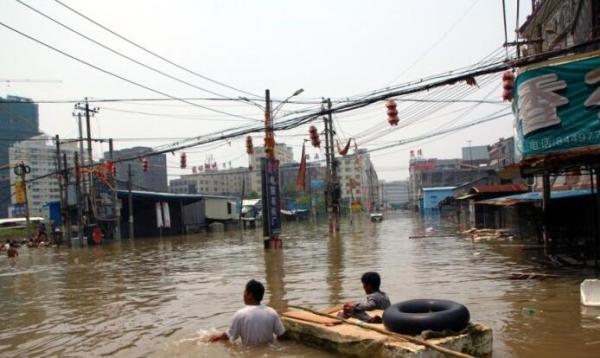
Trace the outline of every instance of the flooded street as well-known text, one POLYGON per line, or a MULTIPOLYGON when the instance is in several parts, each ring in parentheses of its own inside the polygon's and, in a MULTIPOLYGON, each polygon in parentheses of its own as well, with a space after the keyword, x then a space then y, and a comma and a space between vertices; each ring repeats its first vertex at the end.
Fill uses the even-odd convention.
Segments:
POLYGON ((242 306, 242 292, 247 279, 255 278, 263 282, 267 290, 263 302, 282 312, 292 304, 316 309, 364 297, 359 277, 363 272, 375 270, 382 275, 382 288, 394 302, 416 298, 450 299, 468 306, 472 320, 492 326, 494 334, 494 357, 600 357, 600 311, 580 307, 579 284, 585 277, 593 277, 594 271, 572 270, 550 270, 535 264, 536 251, 522 249, 517 242, 474 242, 462 238, 440 236, 457 233, 455 226, 441 224, 439 218, 425 219, 408 212, 388 212, 383 223, 372 223, 362 216, 342 222, 340 235, 328 236, 326 223, 287 223, 284 227, 284 250, 264 251, 262 244, 262 230, 231 231, 173 238, 124 240, 99 247, 19 249, 20 256, 13 262, 4 256, 0 260, 0 295, 2 302, 0 321, 0 357, 36 357, 57 356, 80 357, 106 356, 127 357, 195 357, 204 356, 275 357, 335 357, 331 354, 291 342, 283 342, 269 347, 249 348, 206 342, 207 335, 226 328, 234 312, 242 306), (527 271, 560 274, 558 278, 542 280, 509 280, 510 273, 527 271), (432 237, 412 239, 408 236, 423 235, 428 227, 433 227, 432 237))

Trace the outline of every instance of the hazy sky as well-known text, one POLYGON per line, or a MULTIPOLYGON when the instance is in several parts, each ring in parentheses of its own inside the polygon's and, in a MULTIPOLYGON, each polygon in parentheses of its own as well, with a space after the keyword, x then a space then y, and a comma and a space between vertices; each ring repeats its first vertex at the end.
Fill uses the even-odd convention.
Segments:
MULTIPOLYGON (((91 103, 100 110, 92 120, 92 138, 114 138, 116 149, 137 146, 156 147, 237 127, 262 125, 263 115, 257 106, 224 98, 263 97, 265 89, 270 89, 272 98, 282 100, 301 87, 305 91, 295 99, 304 104, 287 103, 277 114, 275 121, 293 111, 317 107, 321 97, 330 97, 336 103, 388 87, 470 66, 486 58, 503 58, 504 28, 501 0, 279 1, 178 0, 166 1, 143 0, 59 1, 108 28, 196 74, 175 67, 114 36, 53 0, 2 0, 0 4, 0 22, 99 68, 148 88, 143 88, 86 65, 0 26, 0 96, 17 95, 40 101, 75 101, 84 99, 185 98, 202 98, 214 100, 172 101, 135 102, 129 101, 91 103), (25 3, 57 21, 155 70, 142 67, 79 36, 20 4, 25 3), (5 80, 33 80, 24 82, 5 80)), ((354 137, 360 148, 375 149, 414 137, 424 136, 509 111, 509 103, 477 103, 467 101, 450 104, 405 101, 412 99, 448 99, 501 101, 500 74, 486 80, 477 78, 481 88, 471 88, 462 83, 429 92, 399 97, 400 125, 392 128, 387 124, 385 103, 378 102, 362 109, 334 116, 337 135, 342 142, 354 137)), ((424 157, 448 158, 461 157, 461 147, 490 144, 499 138, 512 136, 512 116, 507 116, 452 133, 373 152, 371 157, 380 178, 387 180, 405 179, 408 174, 409 150, 422 149, 424 157)), ((179 152, 168 156, 170 179, 191 171, 190 167, 202 165, 211 155, 220 165, 246 166, 245 137, 186 149, 189 169, 179 169, 179 152)), ((49 135, 72 139, 79 134, 72 103, 40 103, 40 129, 49 135)), ((297 128, 276 133, 276 141, 293 146, 298 161, 303 139, 308 137, 308 123, 297 128)), ((507 1, 508 40, 513 41, 516 24, 516 0, 507 1)), ((521 0, 520 23, 530 14, 530 2, 521 0)), ((108 149, 108 144, 95 144, 94 155, 98 157, 108 149)), ((263 134, 252 134, 255 147, 263 144, 263 134)), ((311 148, 307 151, 313 157, 320 150, 311 148)), ((319 120, 313 123, 322 131, 323 123, 319 120)))

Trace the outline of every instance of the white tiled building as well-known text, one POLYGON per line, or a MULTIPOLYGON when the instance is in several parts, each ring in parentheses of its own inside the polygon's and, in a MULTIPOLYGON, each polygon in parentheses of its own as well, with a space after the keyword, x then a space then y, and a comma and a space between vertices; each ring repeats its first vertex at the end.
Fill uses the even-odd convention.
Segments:
MULTIPOLYGON (((264 147, 255 147, 254 152, 250 159, 251 169, 244 167, 225 169, 220 169, 216 166, 206 166, 197 170, 202 170, 194 174, 182 175, 179 179, 174 179, 169 182, 169 191, 173 193, 194 193, 210 195, 240 195, 243 191, 245 198, 252 192, 256 192, 260 198, 261 192, 260 159, 265 156, 264 147)), ((293 162, 293 152, 292 148, 283 144, 276 144, 275 149, 275 155, 281 164, 293 162)))
POLYGON ((370 156, 366 149, 359 149, 358 153, 350 154, 346 156, 336 156, 337 161, 339 159, 338 176, 341 187, 341 198, 349 202, 353 201, 361 203, 362 209, 368 209, 375 205, 379 204, 379 183, 377 174, 371 161, 370 156))
POLYGON ((221 170, 214 169, 204 171, 194 174, 184 175, 177 179, 171 180, 169 184, 169 191, 173 193, 184 194, 226 195, 240 195, 244 190, 246 196, 249 191, 249 173, 248 168, 241 167, 221 170))
MULTIPOLYGON (((13 168, 22 162, 31 168, 31 172, 27 174, 26 179, 28 181, 27 192, 30 216, 38 216, 49 218, 49 214, 47 204, 53 201, 60 201, 60 193, 59 182, 56 174, 57 168, 57 162, 56 145, 51 137, 44 135, 40 135, 23 141, 17 142, 9 148, 9 159, 10 167, 13 168)), ((74 153, 77 150, 76 143, 69 143, 67 144, 61 143, 61 152, 67 153, 67 163, 72 166, 74 153)), ((15 174, 14 170, 10 170, 11 196, 11 207, 15 208, 16 202, 15 182, 20 181, 20 177, 15 174)))

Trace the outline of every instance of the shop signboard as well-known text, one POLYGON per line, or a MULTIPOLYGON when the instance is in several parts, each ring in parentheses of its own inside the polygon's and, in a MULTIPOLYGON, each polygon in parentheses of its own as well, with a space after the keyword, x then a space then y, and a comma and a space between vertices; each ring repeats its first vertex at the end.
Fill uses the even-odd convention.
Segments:
POLYGON ((574 149, 591 147, 600 145, 600 53, 597 52, 584 58, 578 57, 566 57, 558 61, 547 62, 538 66, 521 69, 516 77, 514 88, 513 110, 515 114, 514 128, 515 132, 515 156, 517 161, 525 158, 569 151, 574 149))

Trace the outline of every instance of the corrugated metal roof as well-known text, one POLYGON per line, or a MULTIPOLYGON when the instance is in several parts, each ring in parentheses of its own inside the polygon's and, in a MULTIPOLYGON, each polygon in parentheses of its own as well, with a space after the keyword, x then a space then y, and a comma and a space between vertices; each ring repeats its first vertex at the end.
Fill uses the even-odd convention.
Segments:
POLYGON ((525 192, 529 189, 526 185, 522 184, 499 184, 501 185, 496 185, 474 186, 471 190, 472 192, 481 194, 486 193, 510 193, 525 192))
MULTIPOLYGON (((521 194, 513 195, 497 198, 480 201, 475 204, 495 205, 506 206, 514 205, 520 203, 542 201, 543 199, 543 192, 529 192, 521 194)), ((577 189, 579 190, 556 191, 552 191, 550 195, 551 200, 554 199, 562 199, 572 197, 583 196, 591 194, 591 190, 587 189, 577 189)))
POLYGON ((424 191, 440 191, 453 190, 457 188, 454 186, 448 186, 446 187, 425 187, 421 189, 424 191))
MULTIPOLYGON (((142 191, 138 191, 132 190, 132 197, 139 198, 144 198, 160 200, 181 200, 185 202, 190 202, 199 201, 205 199, 227 199, 231 200, 236 198, 232 196, 205 195, 197 194, 182 194, 159 192, 142 191)), ((117 194, 119 198, 126 198, 128 195, 128 190, 117 190, 117 194)))

